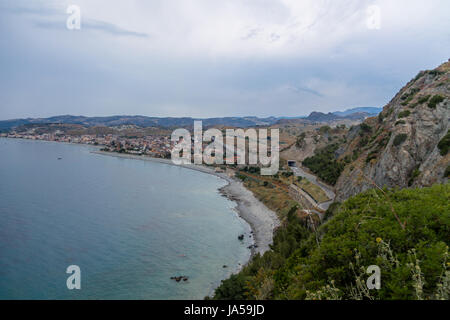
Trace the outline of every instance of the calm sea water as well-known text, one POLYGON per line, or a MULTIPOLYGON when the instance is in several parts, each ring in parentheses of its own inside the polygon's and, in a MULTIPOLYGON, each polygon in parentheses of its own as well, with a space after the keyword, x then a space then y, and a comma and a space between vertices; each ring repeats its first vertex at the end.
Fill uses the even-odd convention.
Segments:
POLYGON ((59 143, 24 140, 0 139, 0 299, 201 299, 241 264, 246 262, 250 254, 247 248, 249 240, 246 235, 244 243, 237 240, 238 234, 249 233, 249 226, 231 209, 236 205, 220 195, 218 191, 226 182, 214 176, 187 169, 152 162, 104 156, 91 153, 92 147, 59 143), (81 290, 68 290, 66 268, 70 265, 78 265, 81 269, 81 290), (169 278, 178 275, 187 275, 190 281, 178 283, 169 278))

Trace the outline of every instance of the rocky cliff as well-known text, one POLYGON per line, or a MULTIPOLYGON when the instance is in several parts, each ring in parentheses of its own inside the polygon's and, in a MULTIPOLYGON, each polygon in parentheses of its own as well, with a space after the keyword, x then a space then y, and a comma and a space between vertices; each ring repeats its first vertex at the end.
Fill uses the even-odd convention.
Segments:
POLYGON ((338 180, 336 186, 337 200, 341 201, 375 186, 398 187, 402 188, 412 186, 427 186, 448 181, 450 158, 448 153, 449 135, 450 61, 435 69, 421 72, 403 88, 384 108, 378 117, 368 119, 359 126, 350 130, 347 138, 349 142, 341 158, 353 159, 351 163, 347 165, 338 180))

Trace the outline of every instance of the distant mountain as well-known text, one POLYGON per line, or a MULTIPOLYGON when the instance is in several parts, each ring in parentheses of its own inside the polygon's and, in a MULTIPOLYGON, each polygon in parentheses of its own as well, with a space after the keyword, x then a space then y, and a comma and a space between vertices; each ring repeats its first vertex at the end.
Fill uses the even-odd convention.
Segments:
POLYGON ((99 126, 106 126, 135 125, 141 127, 161 127, 165 128, 184 127, 188 127, 193 125, 194 120, 202 120, 204 127, 218 126, 249 127, 253 126, 270 125, 278 121, 278 118, 272 117, 265 118, 251 117, 229 117, 219 118, 197 119, 188 117, 178 118, 167 117, 163 118, 142 116, 120 116, 98 117, 92 117, 64 115, 47 118, 25 119, 19 119, 0 121, 0 130, 7 130, 24 125, 37 124, 76 124, 88 127, 99 126))
POLYGON ((178 118, 172 117, 151 117, 135 115, 136 116, 121 116, 93 117, 66 115, 57 116, 46 118, 35 118, 17 119, 0 121, 0 131, 7 131, 20 126, 34 124, 75 124, 87 127, 102 126, 106 126, 135 125, 141 127, 155 127, 168 128, 189 127, 193 125, 194 120, 202 120, 204 127, 222 126, 239 127, 244 128, 258 126, 269 126, 274 124, 281 120, 290 119, 301 119, 313 122, 328 122, 342 119, 363 120, 369 116, 373 116, 379 108, 356 108, 341 112, 337 112, 325 114, 320 112, 313 112, 307 117, 268 117, 264 118, 254 117, 229 117, 201 119, 188 117, 182 117, 178 118), (371 112, 360 111, 366 110, 371 112))
POLYGON ((331 113, 326 114, 321 112, 312 112, 309 116, 304 119, 313 122, 327 122, 335 120, 342 118, 343 117, 336 116, 335 114, 331 113))
POLYGON ((372 113, 357 111, 360 109, 365 109, 363 108, 354 108, 355 112, 352 112, 349 110, 342 112, 327 113, 327 114, 320 112, 312 112, 309 116, 303 119, 313 122, 328 122, 347 119, 350 120, 363 120, 367 118, 367 117, 371 117, 377 115, 372 113))
POLYGON ((370 115, 371 116, 375 116, 382 112, 383 108, 371 107, 361 107, 357 108, 354 108, 343 111, 339 111, 335 112, 332 113, 338 116, 345 117, 345 116, 357 113, 366 113, 370 115))

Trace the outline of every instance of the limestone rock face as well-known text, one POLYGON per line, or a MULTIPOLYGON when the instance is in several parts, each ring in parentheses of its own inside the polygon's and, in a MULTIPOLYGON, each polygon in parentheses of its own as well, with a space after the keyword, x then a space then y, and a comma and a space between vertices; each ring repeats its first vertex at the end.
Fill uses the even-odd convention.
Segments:
POLYGON ((450 163, 450 154, 442 155, 437 145, 449 131, 450 103, 450 61, 433 70, 421 72, 411 81, 386 105, 378 118, 367 119, 364 123, 367 132, 360 131, 358 135, 351 131, 352 136, 347 137, 350 142, 347 147, 345 154, 354 155, 352 164, 348 165, 338 180, 336 186, 337 200, 341 201, 375 186, 400 187, 428 186, 437 183, 443 183, 449 179, 444 174, 450 163))

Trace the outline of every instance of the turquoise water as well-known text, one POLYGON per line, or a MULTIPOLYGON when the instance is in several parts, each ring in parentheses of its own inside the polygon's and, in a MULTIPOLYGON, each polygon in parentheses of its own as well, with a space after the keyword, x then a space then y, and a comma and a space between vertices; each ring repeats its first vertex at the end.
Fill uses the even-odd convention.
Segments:
POLYGON ((0 299, 201 299, 241 264, 245 263, 250 255, 247 235, 243 243, 237 240, 238 235, 249 232, 249 226, 231 209, 236 205, 219 194, 218 189, 227 183, 221 179, 204 173, 165 164, 91 154, 94 147, 28 140, 0 139, 0 299), (66 268, 70 265, 78 265, 81 270, 81 290, 68 290, 66 268), (187 275, 190 281, 177 283, 170 276, 187 275))

